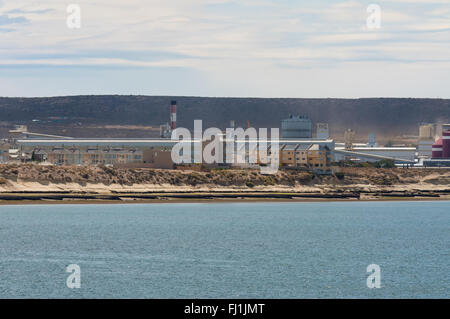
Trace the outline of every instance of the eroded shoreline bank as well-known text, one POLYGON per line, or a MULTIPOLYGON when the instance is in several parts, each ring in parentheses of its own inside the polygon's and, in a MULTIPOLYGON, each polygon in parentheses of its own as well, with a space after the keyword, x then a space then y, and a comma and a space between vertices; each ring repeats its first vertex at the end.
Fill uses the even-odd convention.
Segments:
POLYGON ((209 169, 201 171, 189 171, 146 169, 126 169, 103 167, 45 166, 25 164, 23 165, 0 165, 0 204, 29 203, 108 203, 163 202, 219 202, 242 201, 356 201, 379 200, 448 200, 450 196, 450 169, 386 169, 364 168, 335 168, 340 174, 316 175, 307 171, 281 170, 274 175, 261 175, 258 170, 220 169, 209 169))
POLYGON ((259 202, 263 201, 278 202, 312 202, 335 201, 386 201, 413 200, 417 201, 424 200, 450 200, 450 190, 440 191, 401 192, 397 191, 383 192, 351 192, 329 193, 265 192, 178 192, 126 193, 105 194, 83 193, 72 193, 68 192, 54 193, 31 192, 9 193, 4 193, 0 194, 0 205, 21 204, 98 204, 104 203, 109 204, 118 203, 122 204, 145 203, 194 203, 217 202, 223 203, 230 202, 259 202))

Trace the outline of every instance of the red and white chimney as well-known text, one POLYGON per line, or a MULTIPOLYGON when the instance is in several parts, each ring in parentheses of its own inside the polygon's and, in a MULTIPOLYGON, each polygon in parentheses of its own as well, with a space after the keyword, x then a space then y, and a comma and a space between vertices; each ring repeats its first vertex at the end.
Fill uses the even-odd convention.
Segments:
POLYGON ((170 114, 170 126, 171 130, 175 130, 176 128, 176 116, 177 110, 176 101, 174 100, 171 101, 170 114))
POLYGON ((443 156, 443 139, 441 138, 435 142, 432 146, 432 158, 434 159, 438 158, 442 158, 443 156))

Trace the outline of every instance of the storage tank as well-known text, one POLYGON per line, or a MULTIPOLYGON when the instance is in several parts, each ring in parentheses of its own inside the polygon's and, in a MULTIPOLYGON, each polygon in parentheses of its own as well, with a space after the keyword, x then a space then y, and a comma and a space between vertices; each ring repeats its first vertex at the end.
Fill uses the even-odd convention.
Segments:
POLYGON ((448 131, 443 132, 442 142, 443 146, 443 153, 442 157, 445 158, 450 158, 450 130, 446 130, 448 131))
POLYGON ((368 139, 368 146, 371 147, 377 147, 378 145, 376 141, 376 135, 374 133, 370 133, 368 139))
POLYGON ((428 158, 432 157, 432 145, 434 144, 435 140, 435 134, 434 125, 432 124, 425 124, 420 126, 419 133, 418 147, 417 149, 419 157, 423 157, 428 158))
POLYGON ((300 116, 296 116, 290 115, 288 119, 282 120, 281 125, 281 132, 283 138, 312 138, 312 121, 308 117, 308 115, 300 116))
POLYGON ((438 158, 442 158, 443 156, 443 140, 444 139, 440 138, 432 145, 432 157, 433 159, 438 158))
POLYGON ((435 131, 434 126, 433 124, 423 124, 425 125, 421 125, 419 129, 419 139, 423 140, 426 139, 430 139, 434 138, 435 133, 433 132, 435 131))

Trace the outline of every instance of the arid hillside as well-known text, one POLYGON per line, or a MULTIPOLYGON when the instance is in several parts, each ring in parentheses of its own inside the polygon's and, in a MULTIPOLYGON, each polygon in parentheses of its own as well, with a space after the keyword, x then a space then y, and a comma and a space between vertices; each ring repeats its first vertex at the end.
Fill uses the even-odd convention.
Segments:
POLYGON ((178 125, 191 129, 195 119, 202 119, 205 127, 213 127, 226 128, 231 120, 235 120, 238 126, 247 127, 247 119, 253 127, 280 127, 280 121, 290 114, 308 114, 314 123, 321 122, 329 123, 331 134, 336 138, 341 136, 346 128, 353 128, 361 138, 367 139, 367 133, 376 133, 380 140, 401 135, 417 135, 419 122, 450 122, 450 100, 446 99, 373 98, 362 99, 250 98, 171 97, 167 96, 133 96, 105 95, 103 96, 75 96, 40 98, 0 98, 0 118, 4 125, 0 125, 0 134, 7 134, 8 125, 17 124, 28 124, 32 130, 37 132, 82 137, 90 136, 95 137, 149 137, 159 134, 148 129, 149 126, 158 127, 169 120, 169 108, 170 100, 175 99, 178 103, 178 125))

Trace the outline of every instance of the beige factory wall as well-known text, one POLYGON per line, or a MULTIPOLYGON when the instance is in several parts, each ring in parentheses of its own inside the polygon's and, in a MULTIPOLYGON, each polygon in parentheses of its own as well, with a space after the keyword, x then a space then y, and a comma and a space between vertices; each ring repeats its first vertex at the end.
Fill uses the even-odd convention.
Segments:
POLYGON ((150 167, 157 168, 170 169, 174 167, 174 164, 171 157, 171 151, 167 150, 152 149, 148 149, 143 151, 143 164, 148 165, 146 164, 153 165, 150 167))

